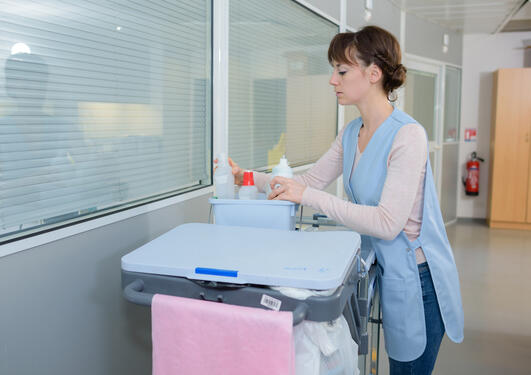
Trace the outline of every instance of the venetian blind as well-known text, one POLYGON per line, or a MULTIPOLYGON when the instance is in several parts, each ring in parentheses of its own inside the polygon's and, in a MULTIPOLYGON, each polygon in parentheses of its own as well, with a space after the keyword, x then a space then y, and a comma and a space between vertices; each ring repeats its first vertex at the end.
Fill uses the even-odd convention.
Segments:
POLYGON ((232 158, 243 167, 260 169, 277 163, 284 153, 293 166, 315 161, 328 149, 336 134, 337 110, 337 101, 332 88, 328 83, 332 71, 327 59, 328 43, 338 31, 338 26, 291 0, 231 0, 229 11, 229 152, 232 158))
POLYGON ((211 2, 203 0, 176 1, 106 0, 74 1, 45 1, 14 0, 2 1, 0 12, 0 164, 0 241, 37 228, 45 228, 99 213, 149 201, 210 184, 211 106, 211 2))

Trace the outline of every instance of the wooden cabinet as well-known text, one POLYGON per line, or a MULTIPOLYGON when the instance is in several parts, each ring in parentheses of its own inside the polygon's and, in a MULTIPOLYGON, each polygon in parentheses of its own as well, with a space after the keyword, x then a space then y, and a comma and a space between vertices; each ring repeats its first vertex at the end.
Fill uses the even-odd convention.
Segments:
POLYGON ((531 129, 531 68, 518 68, 514 69, 501 69, 494 73, 492 126, 491 127, 489 193, 488 221, 490 227, 522 229, 531 229, 531 129))

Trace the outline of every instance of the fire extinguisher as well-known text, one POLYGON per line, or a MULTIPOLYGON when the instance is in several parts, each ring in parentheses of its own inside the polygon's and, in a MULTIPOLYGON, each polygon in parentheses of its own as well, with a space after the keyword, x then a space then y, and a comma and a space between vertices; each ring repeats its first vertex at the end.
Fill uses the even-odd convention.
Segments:
POLYGON ((466 165, 467 174, 466 178, 463 178, 463 183, 465 187, 465 191, 466 195, 473 196, 477 196, 479 193, 479 170, 480 162, 484 162, 484 159, 477 156, 476 152, 472 152, 468 161, 466 165))

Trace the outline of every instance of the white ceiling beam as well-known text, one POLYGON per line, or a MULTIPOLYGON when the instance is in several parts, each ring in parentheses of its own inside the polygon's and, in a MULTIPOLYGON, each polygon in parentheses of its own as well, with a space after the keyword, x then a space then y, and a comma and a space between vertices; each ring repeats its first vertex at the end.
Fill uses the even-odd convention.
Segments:
POLYGON ((505 26, 517 12, 526 4, 527 0, 521 0, 515 5, 511 11, 498 26, 493 33, 494 34, 495 34, 501 31, 505 26))
POLYGON ((487 0, 483 1, 479 0, 389 0, 403 11, 450 28, 456 30, 467 32, 491 32, 495 29, 494 33, 500 31, 522 7, 529 0, 487 0))
POLYGON ((498 3, 490 3, 468 4, 450 4, 432 5, 406 6, 406 10, 412 11, 433 10, 437 10, 444 11, 450 9, 499 9, 497 10, 504 9, 510 9, 514 5, 513 3, 507 4, 502 4, 498 3))
POLYGON ((500 19, 504 16, 500 15, 500 11, 465 11, 467 12, 459 11, 450 11, 448 12, 418 12, 417 14, 429 17, 434 16, 440 16, 444 15, 453 17, 454 16, 466 15, 491 16, 489 15, 495 16, 499 19, 500 19))

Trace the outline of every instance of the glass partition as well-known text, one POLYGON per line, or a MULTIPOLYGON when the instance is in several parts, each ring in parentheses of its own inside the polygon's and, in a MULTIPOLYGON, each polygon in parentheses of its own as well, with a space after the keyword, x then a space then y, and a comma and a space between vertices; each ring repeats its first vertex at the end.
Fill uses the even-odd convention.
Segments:
POLYGON ((443 142, 453 142, 458 141, 459 134, 460 118, 461 88, 461 69, 453 67, 446 66, 445 73, 445 91, 444 114, 444 123, 443 142))
POLYGON ((291 0, 232 0, 230 4, 229 53, 229 152, 232 158, 245 168, 263 169, 277 163, 284 153, 293 166, 313 162, 328 149, 336 134, 337 112, 337 101, 332 88, 328 83, 332 71, 327 59, 327 51, 330 40, 338 31, 338 26, 291 0))
POLYGON ((25 0, 4 2, 0 10, 0 150, 0 241, 33 232, 140 204, 210 184, 211 155, 211 1, 202 0, 170 2, 159 0, 144 2, 124 0, 79 2, 50 0, 41 4, 25 0))
POLYGON ((406 83, 404 90, 405 92, 404 104, 405 112, 409 114, 425 127, 429 141, 436 141, 436 106, 437 74, 412 69, 408 69, 406 83))

